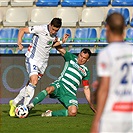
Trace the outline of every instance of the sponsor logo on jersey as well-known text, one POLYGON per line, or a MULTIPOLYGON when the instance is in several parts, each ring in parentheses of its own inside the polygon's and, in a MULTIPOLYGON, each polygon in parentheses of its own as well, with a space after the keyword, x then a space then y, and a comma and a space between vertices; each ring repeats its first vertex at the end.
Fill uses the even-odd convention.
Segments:
POLYGON ((133 112, 133 102, 116 102, 113 106, 112 110, 114 111, 121 112, 133 112))
POLYGON ((132 94, 132 90, 117 90, 116 89, 115 94, 120 96, 127 95, 131 95, 132 94))
POLYGON ((80 72, 84 75, 86 75, 86 73, 85 69, 84 69, 81 67, 76 63, 72 60, 70 62, 74 67, 80 71, 82 71, 80 72))
POLYGON ((78 101, 73 99, 68 101, 70 102, 68 103, 71 103, 75 105, 79 104, 78 103, 78 101))
POLYGON ((53 42, 52 41, 48 41, 47 44, 48 45, 52 45, 53 42))

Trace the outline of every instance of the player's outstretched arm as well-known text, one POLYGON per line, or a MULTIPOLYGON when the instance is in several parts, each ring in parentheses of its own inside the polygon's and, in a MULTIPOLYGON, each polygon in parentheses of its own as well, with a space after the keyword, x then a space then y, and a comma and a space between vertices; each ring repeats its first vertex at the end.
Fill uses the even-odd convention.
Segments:
POLYGON ((55 40, 55 41, 52 47, 56 47, 61 45, 62 44, 66 42, 69 36, 69 34, 64 34, 62 41, 57 37, 55 40))
POLYGON ((69 34, 65 34, 62 40, 63 41, 58 41, 52 46, 54 47, 59 51, 62 56, 65 56, 63 55, 67 52, 66 51, 61 45, 61 44, 66 42, 69 36, 69 34))
POLYGON ((19 31, 18 36, 18 40, 17 44, 19 48, 19 50, 22 50, 23 48, 22 42, 22 38, 24 34, 25 33, 29 33, 29 29, 27 28, 21 28, 19 31))
POLYGON ((84 86, 84 93, 88 102, 90 107, 95 114, 96 112, 96 110, 94 106, 91 101, 91 95, 89 86, 84 86))

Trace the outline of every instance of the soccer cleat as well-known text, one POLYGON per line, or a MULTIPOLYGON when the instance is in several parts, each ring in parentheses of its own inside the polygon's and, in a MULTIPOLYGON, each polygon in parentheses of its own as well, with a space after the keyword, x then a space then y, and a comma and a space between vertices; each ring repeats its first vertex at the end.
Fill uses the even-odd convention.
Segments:
POLYGON ((13 100, 11 100, 9 102, 10 108, 9 115, 12 117, 16 116, 15 115, 15 111, 16 107, 17 106, 13 105, 13 100))
POLYGON ((31 108, 35 108, 34 107, 33 103, 31 103, 27 105, 27 107, 29 111, 33 109, 31 108))
POLYGON ((42 113, 41 117, 42 116, 43 117, 51 117, 52 115, 52 111, 50 110, 45 111, 47 112, 42 113))

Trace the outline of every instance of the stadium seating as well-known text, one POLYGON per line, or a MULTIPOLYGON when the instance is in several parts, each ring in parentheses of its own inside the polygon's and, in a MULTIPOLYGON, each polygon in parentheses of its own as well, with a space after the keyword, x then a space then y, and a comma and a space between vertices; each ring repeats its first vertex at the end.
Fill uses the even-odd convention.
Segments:
POLYGON ((117 12, 123 15, 125 19, 125 23, 127 26, 130 22, 130 16, 128 8, 110 8, 108 11, 107 15, 108 15, 112 13, 117 12))
POLYGON ((104 12, 102 8, 84 8, 82 12, 81 19, 80 23, 79 21, 79 25, 80 27, 89 26, 101 26, 103 21, 104 21, 104 12))
POLYGON ((23 39, 22 37, 22 42, 27 43, 33 42, 32 41, 33 34, 24 34, 23 39))
POLYGON ((100 37, 99 41, 102 42, 107 42, 106 37, 106 28, 102 28, 100 33, 100 37))
POLYGON ((100 32, 100 37, 98 46, 103 47, 109 45, 104 43, 107 43, 106 36, 106 28, 102 28, 100 32))
MULTIPOLYGON (((85 45, 83 46, 88 46, 88 44, 83 44, 81 43, 95 42, 97 41, 97 33, 96 29, 92 28, 77 28, 75 32, 74 41, 75 42, 80 44, 74 44, 74 46, 78 46, 83 45, 81 46, 85 45)), ((91 46, 94 46, 94 44, 91 44, 91 46)))
POLYGON ((38 25, 43 24, 47 24, 52 20, 53 16, 52 10, 49 8, 45 8, 47 7, 43 8, 36 8, 32 9, 31 13, 31 17, 29 22, 28 23, 29 26, 38 25))
POLYGON ((128 28, 126 31, 126 40, 125 41, 133 43, 133 28, 128 28))
POLYGON ((15 7, 19 6, 23 6, 25 7, 29 6, 33 6, 33 2, 36 0, 11 0, 11 6, 17 6, 15 7))
MULTIPOLYGON (((11 28, 12 32, 11 38, 10 42, 17 42, 18 35, 19 29, 17 28, 11 28)), ((7 32, 8 32, 8 31, 7 30, 7 32)))
POLYGON ((113 0, 111 4, 113 6, 133 6, 133 0, 113 0))
POLYGON ((62 26, 67 27, 76 27, 77 21, 78 23, 78 13, 76 9, 77 8, 69 7, 64 7, 60 8, 57 10, 56 17, 62 18, 62 26))
POLYGON ((10 1, 11 0, 0 0, 0 6, 8 6, 10 1))
POLYGON ((14 42, 12 43, 17 42, 18 32, 19 30, 16 28, 1 28, 0 31, 0 43, 9 43, 14 42))
POLYGON ((12 36, 12 29, 5 28, 1 28, 3 29, 0 29, 0 43, 3 42, 3 43, 10 42, 9 38, 13 37, 12 36))
POLYGON ((3 25, 6 26, 13 26, 11 27, 16 26, 25 26, 27 21, 28 21, 28 16, 27 12, 25 8, 9 8, 8 10, 7 8, 5 19, 5 21, 3 21, 3 25))
POLYGON ((84 3, 85 5, 85 0, 64 0, 61 2, 61 6, 64 7, 83 7, 84 3))
POLYGON ((58 37, 62 39, 65 33, 66 35, 66 33, 69 34, 69 38, 68 38, 67 42, 71 42, 72 40, 71 39, 72 35, 71 30, 70 28, 60 28, 60 29, 57 34, 58 37))
POLYGON ((46 6, 51 7, 58 6, 60 2, 60 0, 39 0, 36 2, 36 6, 46 6))
POLYGON ((104 6, 108 6, 110 4, 110 0, 87 0, 86 5, 88 7, 95 7, 104 6))

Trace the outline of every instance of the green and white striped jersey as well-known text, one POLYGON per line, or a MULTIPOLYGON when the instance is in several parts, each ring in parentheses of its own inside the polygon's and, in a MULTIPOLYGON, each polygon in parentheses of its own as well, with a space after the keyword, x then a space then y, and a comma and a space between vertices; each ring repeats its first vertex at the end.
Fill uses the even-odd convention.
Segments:
POLYGON ((64 86, 68 91, 74 95, 76 95, 77 89, 78 89, 80 84, 82 80, 89 80, 90 78, 90 72, 86 66, 85 65, 81 65, 77 64, 77 56, 71 53, 67 52, 66 52, 64 56, 65 62, 64 68, 61 74, 61 75, 58 79, 64 86))

